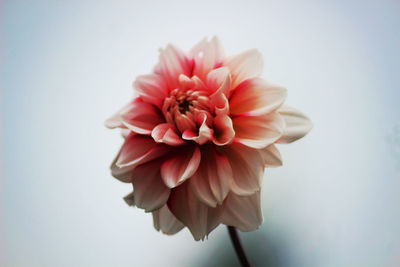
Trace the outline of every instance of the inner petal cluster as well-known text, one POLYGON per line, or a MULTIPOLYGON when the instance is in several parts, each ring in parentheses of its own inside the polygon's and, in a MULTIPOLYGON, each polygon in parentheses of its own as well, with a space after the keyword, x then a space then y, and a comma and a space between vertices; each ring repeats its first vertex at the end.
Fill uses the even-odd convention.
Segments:
POLYGON ((181 83, 181 87, 175 89, 170 92, 168 97, 165 98, 162 109, 166 121, 171 124, 176 126, 176 127, 182 134, 187 130, 196 131, 198 127, 196 121, 199 116, 206 116, 207 118, 211 118, 209 93, 207 91, 196 88, 196 83, 191 79, 185 77, 185 81, 181 83))
MULTIPOLYGON (((190 78, 185 75, 181 74, 179 78, 179 87, 169 91, 169 95, 164 100, 162 106, 162 112, 168 125, 173 125, 185 141, 195 141, 196 143, 203 144, 209 141, 219 144, 222 137, 226 131, 225 122, 220 120, 221 114, 227 117, 230 122, 230 118, 227 115, 229 109, 229 105, 227 101, 222 101, 226 98, 218 87, 226 87, 227 85, 221 84, 217 86, 214 84, 209 85, 201 80, 196 76, 190 78)), ((234 132, 231 123, 228 126, 230 134, 228 140, 223 140, 230 142, 233 138, 234 132)))

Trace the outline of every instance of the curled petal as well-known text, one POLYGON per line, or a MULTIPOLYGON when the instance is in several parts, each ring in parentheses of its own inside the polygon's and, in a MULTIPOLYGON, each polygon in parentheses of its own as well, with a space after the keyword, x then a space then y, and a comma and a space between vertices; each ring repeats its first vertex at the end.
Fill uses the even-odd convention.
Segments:
POLYGON ((211 100, 211 104, 213 105, 215 114, 218 116, 219 115, 228 115, 229 113, 229 103, 225 95, 221 93, 214 96, 211 100))
POLYGON ((202 156, 200 165, 195 174, 190 178, 189 183, 191 189, 199 200, 212 207, 216 207, 218 203, 220 206, 230 190, 230 179, 232 179, 232 170, 230 165, 226 156, 216 151, 212 145, 202 146, 201 152, 202 156))
POLYGON ((119 168, 123 168, 127 167, 131 170, 138 165, 149 161, 162 156, 166 154, 169 150, 168 146, 161 144, 157 144, 151 137, 139 135, 131 135, 126 138, 125 142, 122 146, 120 154, 115 164, 119 168))
POLYGON ((193 70, 193 75, 195 75, 202 79, 204 79, 209 72, 214 68, 220 64, 221 64, 225 57, 224 50, 218 38, 214 37, 209 41, 205 38, 197 44, 191 49, 190 54, 193 58, 195 63, 193 70))
POLYGON ((164 182, 169 188, 173 188, 184 182, 184 181, 192 176, 196 171, 200 163, 201 156, 199 146, 193 146, 184 150, 178 152, 170 158, 163 163, 161 169, 161 175, 164 182))
POLYGON ((154 105, 160 108, 162 107, 163 102, 165 98, 168 94, 168 89, 161 75, 153 74, 148 74, 146 75, 142 75, 137 77, 134 83, 134 87, 139 94, 141 98, 146 102, 154 105))
POLYGON ((194 131, 196 128, 196 123, 185 115, 183 114, 177 113, 175 117, 175 122, 177 127, 181 133, 183 133, 187 130, 189 130, 194 131))
POLYGON ((234 89, 243 81, 250 78, 257 77, 262 73, 263 69, 263 61, 261 53, 256 49, 252 49, 247 51, 246 51, 231 57, 227 59, 226 63, 224 65, 228 66, 231 71, 232 75, 232 89, 234 89))
POLYGON ((253 194, 260 189, 262 181, 264 170, 264 161, 260 153, 255 149, 246 146, 235 142, 227 146, 220 147, 220 149, 228 159, 230 165, 232 169, 231 190, 233 193, 244 196, 253 194))
POLYGON ((298 110, 294 108, 286 106, 282 106, 278 111, 284 119, 286 126, 283 134, 281 138, 276 143, 290 143, 299 139, 303 137, 312 129, 313 125, 310 119, 304 114, 298 110))
POLYGON ((222 206, 217 206, 216 208, 212 208, 198 200, 188 185, 188 183, 185 183, 180 186, 173 189, 167 203, 170 210, 176 217, 180 221, 190 230, 195 240, 203 239, 219 224, 222 210, 222 206))
POLYGON ((230 117, 226 115, 219 115, 214 118, 214 137, 213 141, 216 145, 223 146, 221 145, 226 145, 232 142, 235 136, 235 130, 234 132, 232 121, 230 117))
POLYGON ((170 189, 165 186, 161 178, 160 171, 160 167, 161 161, 159 160, 154 161, 137 166, 132 172, 132 182, 134 189, 132 199, 132 203, 136 206, 143 209, 147 212, 150 212, 158 209, 164 206, 170 194, 170 189))
POLYGON ((128 109, 125 110, 123 114, 121 114, 122 122, 126 127, 136 133, 149 135, 152 131, 155 126, 164 122, 159 112, 154 105, 144 102, 140 98, 136 98, 131 104, 128 109))
POLYGON ((175 146, 183 145, 185 142, 177 133, 177 131, 174 125, 168 123, 165 123, 158 125, 154 128, 152 132, 152 136, 155 141, 159 143, 164 143, 168 145, 175 146))
POLYGON ((275 167, 282 166, 282 159, 279 151, 274 144, 269 146, 263 149, 260 149, 259 151, 261 155, 264 160, 265 167, 275 167))
POLYGON ((239 85, 233 93, 230 102, 230 112, 235 115, 255 115, 266 114, 280 107, 283 103, 286 97, 286 89, 281 87, 270 84, 264 80, 260 78, 256 78, 247 80, 239 85))
POLYGON ((225 67, 220 67, 220 68, 212 70, 207 76, 207 78, 206 83, 209 90, 214 94, 218 92, 222 93, 229 97, 229 93, 231 85, 231 77, 229 68, 225 67))
POLYGON ((168 205, 164 205, 163 207, 159 209, 152 212, 153 218, 153 223, 156 230, 159 231, 161 230, 164 234, 171 235, 175 234, 181 230, 184 226, 170 211, 167 206, 168 205))
POLYGON ((207 122, 207 115, 204 113, 200 113, 198 116, 198 121, 201 121, 201 124, 197 133, 190 129, 183 132, 182 137, 183 139, 188 140, 192 140, 196 142, 201 145, 205 144, 207 142, 211 139, 213 134, 213 130, 208 127, 207 122))
POLYGON ((263 222, 263 217, 261 208, 260 197, 260 190, 252 195, 248 196, 239 196, 232 193, 229 194, 224 203, 224 209, 222 215, 222 223, 235 227, 242 231, 252 231, 258 229, 263 222))
POLYGON ((154 72, 162 76, 166 82, 167 86, 171 90, 179 87, 179 75, 183 74, 190 77, 192 69, 193 62, 186 56, 184 52, 177 47, 173 45, 169 44, 164 50, 160 49, 159 64, 155 67, 154 72))
POLYGON ((247 146, 259 149, 264 148, 273 143, 281 137, 284 129, 284 122, 282 117, 276 112, 268 114, 257 116, 243 116, 235 117, 233 120, 234 129, 236 134, 235 139, 239 142, 247 146))

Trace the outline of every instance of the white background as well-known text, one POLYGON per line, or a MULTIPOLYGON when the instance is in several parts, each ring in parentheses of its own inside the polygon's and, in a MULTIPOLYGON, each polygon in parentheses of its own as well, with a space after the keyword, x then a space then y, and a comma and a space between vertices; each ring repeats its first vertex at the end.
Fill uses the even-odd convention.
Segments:
POLYGON ((256 47, 264 54, 265 66, 263 77, 288 88, 288 103, 307 113, 316 126, 307 137, 294 144, 279 147, 284 159, 283 167, 266 171, 263 188, 263 207, 265 222, 261 230, 241 235, 253 263, 258 266, 396 266, 400 263, 400 130, 399 122, 400 78, 400 3, 394 0, 378 1, 189 1, 39 1, 3 0, 1 10, 2 44, 1 75, 2 157, 1 196, 1 266, 216 266, 223 254, 237 265, 224 226, 218 227, 205 242, 195 242, 186 229, 171 238, 153 230, 151 215, 127 206, 121 198, 132 189, 111 177, 108 167, 123 141, 118 132, 105 129, 103 122, 133 96, 131 85, 136 75, 148 73, 157 61, 158 48, 172 42, 187 50, 205 36, 218 35, 229 54, 256 47))

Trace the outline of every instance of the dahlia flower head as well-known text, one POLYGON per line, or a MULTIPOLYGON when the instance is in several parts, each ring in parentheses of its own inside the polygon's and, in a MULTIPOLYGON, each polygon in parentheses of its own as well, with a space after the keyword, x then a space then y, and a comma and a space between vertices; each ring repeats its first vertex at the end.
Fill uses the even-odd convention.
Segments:
POLYGON ((249 50, 230 57, 226 56, 218 38, 214 37, 210 40, 206 38, 197 44, 187 53, 170 43, 165 49, 160 49, 159 61, 152 73, 137 77, 133 87, 138 95, 105 123, 108 128, 123 128, 124 143, 111 166, 112 175, 119 180, 133 185, 133 192, 125 197, 125 201, 130 205, 152 212, 154 227, 166 234, 175 234, 186 226, 196 240, 204 239, 219 223, 235 227, 242 231, 251 231, 259 228, 263 221, 260 199, 260 193, 265 167, 282 166, 282 159, 275 145, 292 142, 304 136, 312 127, 310 120, 300 111, 284 105, 286 89, 268 82, 260 78, 263 68, 263 59, 259 51, 255 49, 249 50))

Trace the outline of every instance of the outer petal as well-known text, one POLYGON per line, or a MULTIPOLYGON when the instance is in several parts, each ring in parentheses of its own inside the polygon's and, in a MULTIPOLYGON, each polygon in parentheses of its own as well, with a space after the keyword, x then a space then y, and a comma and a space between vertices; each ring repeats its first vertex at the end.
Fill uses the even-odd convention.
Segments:
POLYGON ((224 61, 225 55, 224 50, 218 38, 214 37, 209 41, 205 38, 197 44, 191 49, 190 54, 193 58, 195 62, 193 70, 193 75, 197 75, 200 79, 204 79, 209 72, 214 68, 222 64, 223 59, 224 61))
POLYGON ((159 112, 154 105, 144 102, 140 98, 136 98, 131 104, 128 109, 125 110, 123 114, 121 114, 122 123, 129 129, 136 133, 141 134, 150 134, 155 126, 159 124, 164 122, 164 121, 159 112))
POLYGON ((284 121, 282 117, 276 112, 268 114, 257 116, 241 116, 233 118, 233 124, 236 135, 235 140, 247 146, 260 149, 260 148, 264 148, 273 143, 280 138, 283 132, 284 128, 284 121))
POLYGON ((230 181, 232 178, 232 169, 225 155, 218 153, 212 145, 207 145, 202 147, 201 151, 202 157, 200 165, 195 174, 190 178, 189 183, 191 189, 197 197, 199 199, 209 206, 216 207, 218 203, 220 206, 230 190, 230 181))
POLYGON ((280 154, 278 150, 275 145, 271 145, 263 149, 260 149, 259 151, 261 155, 264 160, 265 167, 277 167, 282 165, 282 159, 280 154))
POLYGON ((263 222, 263 217, 260 202, 260 190, 252 195, 243 197, 230 193, 224 203, 224 208, 222 216, 222 223, 235 227, 242 231, 252 231, 258 229, 263 222))
POLYGON ((235 136, 235 132, 233 126, 231 118, 227 115, 219 115, 214 118, 213 124, 214 122, 214 137, 213 142, 217 145, 226 145, 232 142, 235 136))
POLYGON ((161 175, 164 182, 169 188, 173 188, 184 182, 184 181, 192 176, 196 171, 200 163, 201 156, 199 146, 192 146, 192 147, 181 150, 167 160, 162 164, 161 171, 161 175))
POLYGON ((166 187, 161 178, 160 172, 160 168, 161 160, 157 160, 137 166, 133 171, 132 176, 132 182, 134 189, 133 196, 134 194, 134 204, 138 207, 143 209, 147 212, 153 211, 158 209, 165 205, 168 198, 170 194, 170 189, 166 187))
POLYGON ((286 125, 284 132, 281 138, 276 142, 281 143, 290 143, 299 139, 303 137, 312 129, 313 125, 310 119, 304 114, 298 110, 292 107, 284 106, 277 111, 281 114, 285 121, 286 125))
POLYGON ((135 206, 134 196, 134 192, 132 192, 130 193, 124 197, 124 199, 127 204, 127 205, 131 206, 135 206))
POLYGON ((164 155, 169 151, 169 147, 162 144, 157 144, 151 137, 139 135, 131 135, 126 138, 125 142, 122 146, 120 154, 115 165, 119 168, 123 168, 127 167, 131 170, 138 165, 148 162, 156 158, 160 157, 164 155))
POLYGON ((170 90, 178 88, 179 84, 179 75, 183 74, 191 78, 192 66, 193 64, 191 60, 188 59, 184 52, 177 47, 173 45, 169 44, 164 50, 160 49, 159 64, 155 67, 154 72, 158 74, 162 75, 167 85, 170 90))
POLYGON ((120 155, 120 151, 113 161, 110 167, 113 178, 114 177, 122 182, 129 183, 131 183, 132 173, 132 168, 127 167, 123 168, 119 168, 116 164, 117 161, 120 155))
POLYGON ((134 83, 134 87, 139 94, 142 99, 146 102, 152 104, 161 108, 164 100, 168 95, 168 89, 161 75, 153 74, 148 74, 146 75, 142 75, 137 77, 134 83))
POLYGON ((260 78, 256 78, 247 80, 239 85, 233 93, 230 102, 230 108, 231 114, 236 115, 246 114, 249 115, 255 115, 266 114, 280 107, 283 103, 286 97, 286 89, 278 86, 273 85, 268 83, 264 80, 260 78))
POLYGON ((125 113, 126 111, 130 109, 131 106, 134 101, 131 101, 122 108, 112 116, 104 122, 106 127, 111 129, 118 128, 127 128, 123 125, 122 121, 121 114, 125 113))
POLYGON ((152 132, 152 136, 156 142, 160 143, 164 143, 168 145, 175 146, 177 146, 182 145, 186 143, 177 133, 177 131, 174 125, 168 123, 164 123, 159 125, 158 125, 154 128, 152 132))
POLYGON ((237 86, 243 81, 250 78, 257 77, 262 73, 263 69, 263 59, 261 53, 255 49, 250 50, 246 51, 231 57, 227 59, 226 63, 224 65, 230 67, 232 74, 232 90, 237 86))
POLYGON ((215 208, 211 208, 202 202, 198 200, 188 185, 188 183, 185 183, 180 186, 172 190, 171 195, 168 201, 168 206, 170 210, 184 225, 188 227, 192 234, 195 240, 204 239, 220 222, 220 218, 222 210, 220 205, 215 208))
POLYGON ((264 170, 264 161, 261 155, 258 150, 248 147, 239 143, 234 142, 228 146, 224 146, 220 148, 220 149, 227 157, 231 166, 233 174, 231 182, 231 189, 235 194, 242 195, 249 195, 253 194, 260 189, 262 181, 264 170))
POLYGON ((168 205, 166 205, 161 208, 152 212, 153 216, 153 221, 155 229, 159 231, 161 230, 164 234, 171 235, 175 234, 181 230, 184 226, 170 211, 167 206, 168 205))

